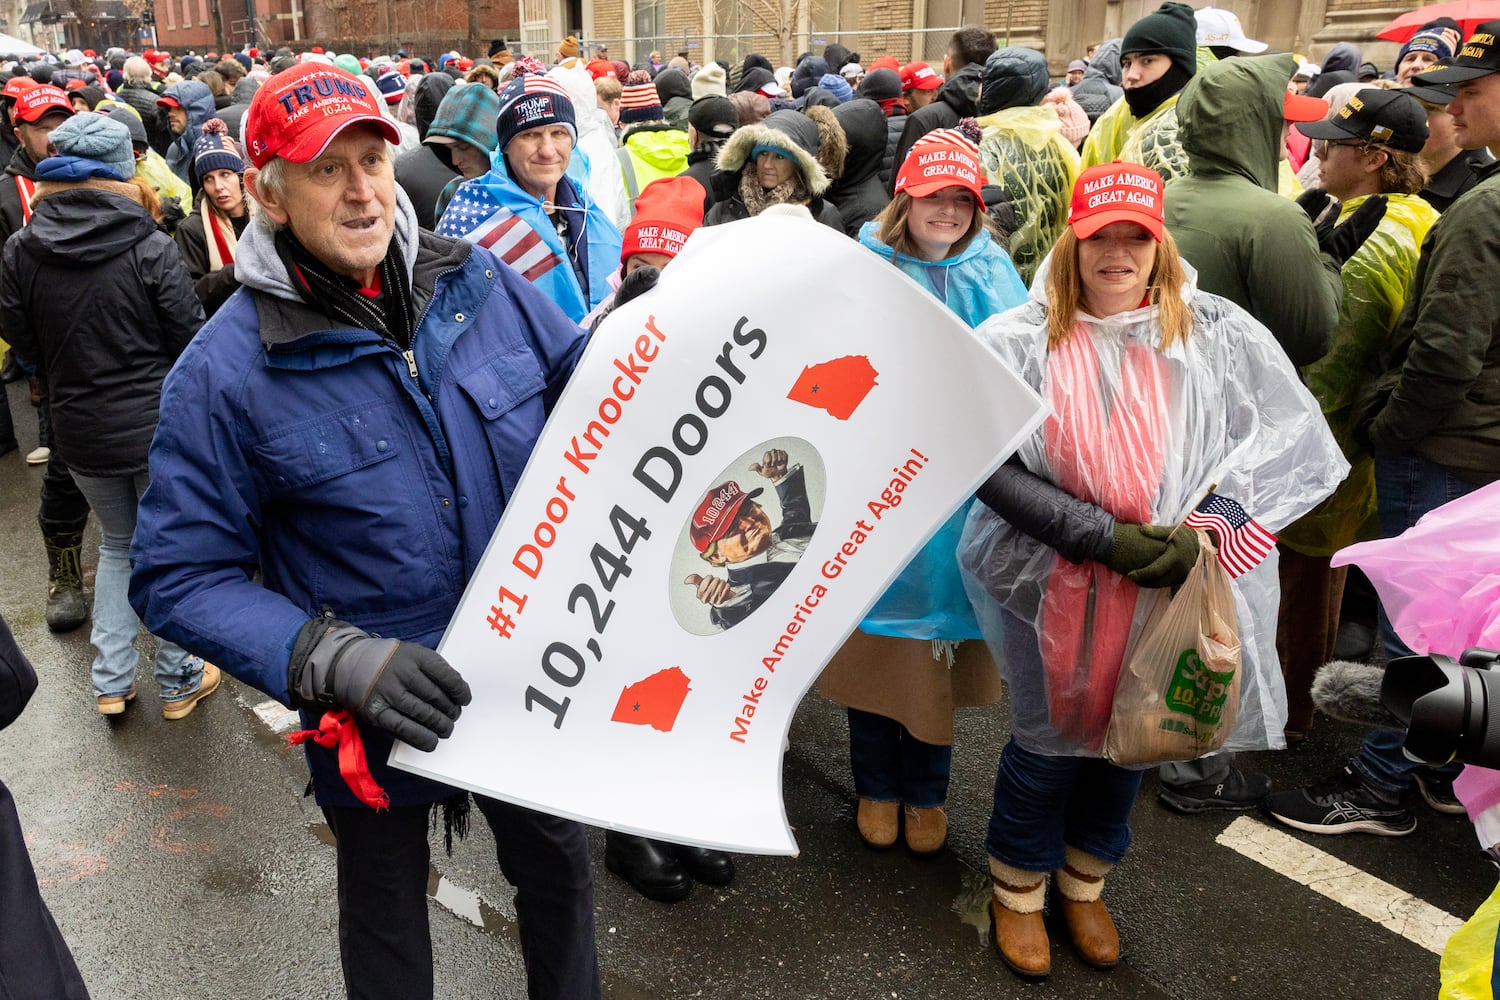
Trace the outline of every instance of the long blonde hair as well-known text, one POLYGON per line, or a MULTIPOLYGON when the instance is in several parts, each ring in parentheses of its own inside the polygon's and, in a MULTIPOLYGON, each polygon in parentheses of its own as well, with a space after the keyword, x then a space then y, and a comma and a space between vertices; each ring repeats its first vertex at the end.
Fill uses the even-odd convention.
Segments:
MULTIPOLYGON (((1186 276, 1175 242, 1167 231, 1163 229, 1162 240, 1157 245, 1155 262, 1148 280, 1148 299, 1162 332, 1161 348, 1165 349, 1189 336, 1194 321, 1191 306, 1181 298, 1186 276)), ((1052 251, 1046 286, 1049 305, 1048 320, 1048 350, 1056 349, 1070 338, 1083 298, 1083 289, 1078 261, 1079 241, 1072 228, 1067 226, 1052 251)))
MULTIPOLYGON (((917 259, 923 259, 917 243, 911 236, 909 226, 910 207, 913 199, 906 191, 895 193, 892 199, 874 219, 879 225, 877 235, 879 239, 898 253, 917 259)), ((994 225, 978 198, 974 198, 972 221, 966 233, 950 247, 947 257, 953 257, 961 254, 981 231, 988 231, 994 236, 994 225)))

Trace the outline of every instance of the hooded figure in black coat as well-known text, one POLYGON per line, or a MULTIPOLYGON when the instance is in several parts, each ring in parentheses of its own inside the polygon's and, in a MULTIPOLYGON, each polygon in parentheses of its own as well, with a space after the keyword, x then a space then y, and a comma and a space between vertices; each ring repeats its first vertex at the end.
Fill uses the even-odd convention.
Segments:
POLYGON ((891 200, 879 173, 885 152, 887 119, 876 102, 866 98, 859 98, 833 108, 833 113, 844 133, 847 145, 841 176, 833 182, 825 198, 838 209, 847 235, 856 239, 863 224, 876 216, 891 200))
POLYGON ((908 116, 894 158, 896 164, 903 162, 907 152, 916 141, 927 133, 938 129, 955 127, 962 118, 977 116, 977 105, 983 69, 983 63, 969 63, 951 75, 938 91, 936 99, 908 116))
MULTIPOLYGON (((824 132, 812 118, 791 108, 772 112, 763 122, 741 126, 725 144, 717 163, 715 203, 705 218, 704 226, 716 225, 754 216, 773 204, 806 204, 814 219, 841 232, 845 230, 837 209, 823 198, 830 183, 828 174, 820 160, 824 132), (765 157, 776 156, 792 165, 789 180, 769 189, 761 182, 755 149, 766 146, 778 153, 766 152, 765 157)), ((842 133, 827 109, 814 109, 833 121, 832 131, 842 143, 842 133)), ((839 158, 842 163, 843 152, 840 148, 839 158)))
POLYGON ((1104 42, 1096 49, 1094 57, 1080 82, 1072 88, 1074 98, 1088 116, 1091 125, 1118 100, 1123 97, 1121 57, 1122 39, 1116 38, 1104 42))
MULTIPOLYGON (((459 174, 433 152, 433 147, 424 144, 417 149, 399 154, 394 162, 395 178, 413 204, 420 226, 430 230, 436 227, 435 208, 439 193, 459 174)), ((424 140, 445 94, 455 85, 454 79, 445 73, 425 74, 418 84, 413 99, 415 122, 419 137, 424 140)))
POLYGON ((828 63, 823 57, 808 55, 801 60, 796 67, 790 80, 791 97, 800 98, 809 90, 817 85, 818 81, 829 72, 828 63))
MULTIPOLYGON (((0 995, 10 1000, 88 1000, 89 995, 68 947, 41 896, 13 798, 4 784, 0 781, 0 930, 0 995)), ((38 685, 36 673, 19 648, 6 622, 0 617, 0 729, 6 728, 19 717, 38 685)))

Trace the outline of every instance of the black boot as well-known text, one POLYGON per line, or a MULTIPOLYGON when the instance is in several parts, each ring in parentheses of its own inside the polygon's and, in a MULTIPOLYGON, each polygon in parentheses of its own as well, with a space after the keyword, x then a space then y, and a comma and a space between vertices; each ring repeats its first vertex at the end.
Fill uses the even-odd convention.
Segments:
POLYGON ((645 838, 613 831, 606 831, 605 865, 609 871, 625 879, 646 898, 661 902, 675 902, 686 898, 691 889, 692 880, 676 859, 668 846, 645 838))
POLYGON ((733 859, 728 853, 712 849, 682 845, 674 845, 672 849, 677 859, 694 880, 704 884, 720 886, 729 884, 734 877, 735 871, 733 859))
POLYGON ((44 537, 49 566, 49 581, 45 620, 52 632, 67 632, 78 628, 88 619, 89 607, 83 590, 81 556, 82 532, 44 537))

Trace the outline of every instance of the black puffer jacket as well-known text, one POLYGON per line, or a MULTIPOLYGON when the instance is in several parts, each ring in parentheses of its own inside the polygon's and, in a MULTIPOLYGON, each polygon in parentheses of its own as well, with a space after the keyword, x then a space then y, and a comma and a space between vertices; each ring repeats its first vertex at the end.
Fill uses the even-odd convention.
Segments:
MULTIPOLYGON (((394 162, 395 178, 412 202, 420 225, 430 230, 436 227, 435 211, 437 198, 446 185, 459 174, 430 148, 425 146, 399 154, 394 162)), ((413 99, 415 123, 419 136, 425 139, 443 97, 455 84, 453 78, 444 73, 426 74, 418 84, 413 99)))
POLYGON ((163 379, 205 319, 182 255, 133 195, 135 185, 93 179, 73 184, 40 184, 31 223, 6 244, 0 262, 0 330, 24 358, 36 360, 46 381, 55 447, 71 471, 90 477, 133 476, 147 470, 147 454, 156 426, 163 379))
POLYGON ((20 188, 17 183, 18 177, 35 182, 35 165, 23 147, 17 147, 0 176, 0 242, 6 239, 25 225, 25 216, 20 188))
POLYGON ((907 116, 898 110, 886 119, 886 143, 880 170, 880 179, 888 192, 893 188, 895 171, 897 165, 896 154, 905 126, 907 116))
POLYGON ((1103 43, 1097 48, 1093 59, 1080 82, 1072 88, 1074 98, 1088 115, 1091 125, 1111 106, 1124 95, 1121 85, 1122 73, 1120 59, 1121 39, 1112 39, 1103 43))
POLYGON ((880 178, 880 168, 885 151, 886 133, 886 119, 878 104, 870 99, 856 99, 834 108, 833 113, 846 137, 847 147, 841 176, 833 182, 825 197, 838 209, 846 234, 856 239, 862 225, 874 217, 889 203, 890 197, 880 178))
POLYGON ((984 65, 971 63, 964 66, 945 82, 932 102, 908 116, 894 158, 894 163, 899 165, 912 145, 922 136, 934 130, 955 127, 962 118, 975 116, 984 65))
POLYGON ((148 85, 140 83, 125 83, 116 92, 117 99, 129 104, 139 113, 147 131, 149 146, 164 157, 172 141, 172 136, 166 115, 160 112, 156 103, 159 93, 148 85))

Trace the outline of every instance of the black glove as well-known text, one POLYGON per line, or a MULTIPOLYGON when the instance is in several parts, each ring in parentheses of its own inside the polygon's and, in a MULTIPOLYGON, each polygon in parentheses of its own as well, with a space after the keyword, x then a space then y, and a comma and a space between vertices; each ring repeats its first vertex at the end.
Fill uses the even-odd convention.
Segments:
POLYGON ((1331 256, 1340 266, 1356 253, 1368 237, 1376 230, 1386 211, 1388 198, 1382 194, 1368 197, 1343 223, 1331 228, 1327 235, 1319 233, 1319 248, 1331 256))
POLYGON ((1147 534, 1147 530, 1155 526, 1116 522, 1114 529, 1114 542, 1109 555, 1104 561, 1105 565, 1115 572, 1128 577, 1133 573, 1150 566, 1163 556, 1167 549, 1163 536, 1147 534))
POLYGON ((1188 577, 1197 562, 1199 551, 1199 539, 1196 531, 1190 528, 1174 529, 1168 526, 1144 525, 1141 529, 1142 534, 1149 539, 1160 540, 1165 548, 1162 554, 1149 565, 1126 574, 1128 579, 1142 587, 1151 588, 1169 588, 1178 586, 1188 577))
POLYGON ((312 619, 299 633, 288 668, 288 687, 294 701, 348 709, 369 723, 422 750, 433 751, 439 740, 452 734, 453 722, 472 698, 468 683, 437 653, 414 643, 375 637, 347 623, 329 618, 312 619))
POLYGON ((181 222, 185 220, 187 214, 176 196, 165 196, 160 199, 161 220, 158 225, 161 230, 169 235, 173 234, 181 222))
POLYGON ((1321 188, 1309 188, 1296 198, 1296 204, 1302 208, 1316 228, 1325 217, 1331 214, 1336 221, 1338 201, 1321 188))
POLYGON ((647 292, 656 286, 660 276, 660 269, 648 265, 636 269, 625 276, 616 292, 610 305, 595 319, 589 330, 590 335, 614 309, 647 292))

